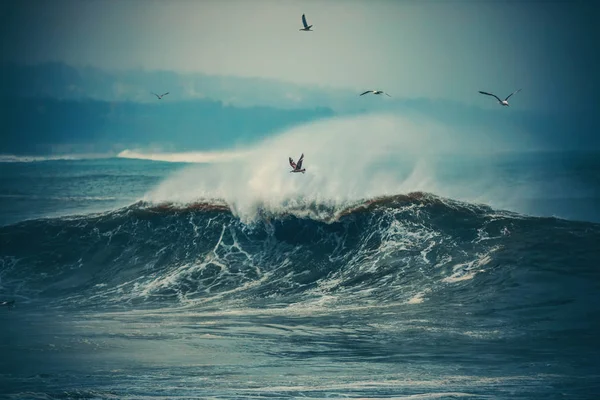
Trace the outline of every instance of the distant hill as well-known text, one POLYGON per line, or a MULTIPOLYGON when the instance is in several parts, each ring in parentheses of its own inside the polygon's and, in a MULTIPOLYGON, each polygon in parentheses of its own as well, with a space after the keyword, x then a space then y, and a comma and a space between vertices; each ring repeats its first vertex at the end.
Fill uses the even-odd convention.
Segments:
POLYGON ((0 154, 45 154, 59 152, 95 152, 116 151, 137 146, 146 147, 150 145, 169 148, 174 151, 194 149, 212 149, 227 148, 237 144, 247 144, 290 126, 335 115, 331 109, 323 108, 288 110, 260 107, 239 108, 225 105, 218 101, 196 100, 181 102, 158 101, 148 104, 129 102, 110 102, 94 100, 64 100, 44 98, 3 97, 0 102, 2 109, 0 144, 0 154))
POLYGON ((52 149, 71 151, 84 145, 91 148, 111 146, 117 150, 135 143, 144 147, 154 144, 196 150, 227 147, 248 142, 297 124, 324 117, 375 112, 384 112, 432 122, 461 130, 467 129, 476 130, 483 135, 508 135, 550 149, 579 149, 600 148, 600 125, 594 111, 534 111, 520 109, 516 98, 513 107, 497 107, 486 97, 483 108, 450 100, 419 98, 404 98, 399 94, 392 97, 359 96, 356 91, 302 86, 273 80, 145 70, 107 71, 90 67, 73 67, 58 62, 30 66, 0 63, 0 121, 2 132, 0 139, 0 153, 33 151, 42 152, 52 149), (150 92, 171 92, 162 100, 158 101, 150 92))

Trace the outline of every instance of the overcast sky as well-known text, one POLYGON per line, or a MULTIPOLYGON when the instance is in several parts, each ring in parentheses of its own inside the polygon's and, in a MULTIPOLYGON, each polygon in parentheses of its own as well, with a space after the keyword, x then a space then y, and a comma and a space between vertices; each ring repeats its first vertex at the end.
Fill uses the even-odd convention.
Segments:
POLYGON ((409 1, 395 0, 322 0, 318 1, 278 0, 160 1, 148 0, 6 0, 0 6, 1 11, 3 60, 24 62, 61 61, 74 65, 88 65, 111 69, 142 68, 279 79, 290 82, 353 89, 381 88, 396 97, 452 98, 470 104, 482 104, 480 90, 492 91, 503 97, 519 87, 524 89, 510 101, 523 107, 546 109, 560 105, 568 108, 597 107, 599 57, 596 25, 599 15, 593 2, 437 0, 409 1), (309 24, 314 24, 314 32, 300 32, 302 13, 306 13, 309 24))

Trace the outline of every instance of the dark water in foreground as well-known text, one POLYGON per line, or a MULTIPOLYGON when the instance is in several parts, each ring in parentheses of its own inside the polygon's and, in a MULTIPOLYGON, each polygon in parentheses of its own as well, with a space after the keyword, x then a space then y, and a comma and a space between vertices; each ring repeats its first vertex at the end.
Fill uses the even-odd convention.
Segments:
MULTIPOLYGON (((600 390, 600 272, 600 224, 547 217, 532 217, 421 192, 368 200, 343 208, 321 209, 322 220, 299 217, 307 210, 290 208, 264 213, 254 223, 246 224, 220 204, 205 202, 174 207, 136 201, 144 191, 164 178, 174 167, 163 164, 119 160, 2 166, 1 196, 12 212, 1 213, 5 222, 0 229, 0 297, 17 300, 15 308, 0 307, 0 394, 6 398, 76 399, 118 398, 397 398, 592 399, 600 390), (45 173, 51 181, 43 187, 39 178, 25 179, 45 173), (56 217, 39 219, 41 210, 56 217), (80 216, 58 216, 76 211, 80 216)), ((584 186, 588 197, 595 195, 597 188, 584 186)), ((559 204, 568 213, 568 201, 559 204)))

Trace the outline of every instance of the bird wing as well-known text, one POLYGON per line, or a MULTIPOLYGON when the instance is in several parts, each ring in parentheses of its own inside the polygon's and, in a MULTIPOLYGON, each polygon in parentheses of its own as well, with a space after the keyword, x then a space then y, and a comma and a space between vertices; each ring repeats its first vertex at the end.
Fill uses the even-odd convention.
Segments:
POLYGON ((159 95, 153 92, 150 92, 158 98, 161 97, 159 95))
POLYGON ((385 93, 388 97, 391 97, 389 94, 385 93))
POLYGON ((303 159, 304 155, 302 154, 298 161, 296 168, 299 169, 303 168, 302 167, 303 159))
POLYGON ((506 101, 513 95, 517 93, 523 89, 519 89, 515 91, 506 97, 505 101, 506 101))
POLYGON ((293 169, 296 169, 296 164, 291 157, 289 157, 289 161, 290 165, 293 169))
POLYGON ((366 91, 361 94, 360 95, 360 96, 364 95, 368 93, 372 93, 374 91, 371 90, 367 90, 369 91, 366 91))
POLYGON ((304 28, 307 28, 308 26, 306 19, 305 14, 302 15, 302 20, 304 28))
POLYGON ((489 93, 481 91, 478 92, 485 95, 487 95, 492 96, 496 98, 499 102, 500 101, 502 100, 495 95, 490 93, 489 93))
POLYGON ((160 96, 164 96, 169 94, 169 92, 167 92, 163 94, 160 96))

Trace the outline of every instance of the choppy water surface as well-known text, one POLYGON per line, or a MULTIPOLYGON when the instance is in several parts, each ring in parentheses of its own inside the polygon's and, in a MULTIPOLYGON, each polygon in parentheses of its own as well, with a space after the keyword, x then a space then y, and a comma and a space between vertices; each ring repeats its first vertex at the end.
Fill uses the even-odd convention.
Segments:
MULTIPOLYGON (((228 202, 201 200, 186 205, 138 200, 176 167, 162 164, 128 162, 127 175, 145 174, 148 183, 128 183, 115 171, 125 165, 118 161, 91 162, 102 171, 82 180, 94 188, 88 197, 113 197, 115 202, 94 213, 88 202, 76 216, 40 198, 55 196, 40 189, 40 182, 17 190, 24 176, 44 173, 43 164, 0 166, 20 178, 3 176, 2 195, 40 196, 36 201, 57 212, 52 218, 7 218, 0 230, 0 297, 17 300, 15 308, 0 307, 0 393, 9 398, 389 398, 593 398, 600 389, 600 347, 596 344, 600 329, 600 227, 597 223, 524 215, 424 192, 380 196, 342 205, 312 200, 257 207, 251 219, 230 210, 228 202), (93 184, 109 175, 124 186, 93 184)), ((72 183, 66 197, 77 194, 73 175, 80 165, 58 165, 72 183)), ((26 215, 26 205, 10 200, 12 207, 26 215)), ((56 183, 47 186, 56 192, 56 183)))

